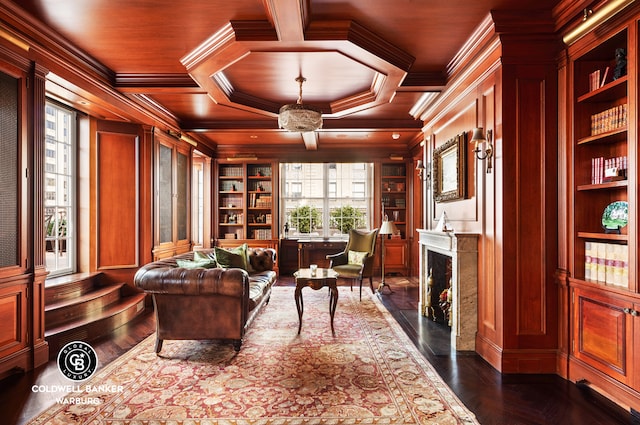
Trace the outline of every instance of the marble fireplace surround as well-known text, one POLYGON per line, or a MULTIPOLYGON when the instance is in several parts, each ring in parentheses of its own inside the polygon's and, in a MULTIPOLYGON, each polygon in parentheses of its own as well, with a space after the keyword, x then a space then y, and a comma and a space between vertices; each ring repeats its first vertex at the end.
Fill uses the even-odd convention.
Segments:
MULTIPOLYGON (((446 232, 418 229, 420 250, 420 268, 419 272, 420 296, 418 307, 420 315, 427 316, 426 306, 427 288, 426 284, 430 268, 428 251, 430 251, 451 257, 452 267, 452 310, 451 345, 455 350, 464 351, 475 351, 475 340, 477 329, 477 313, 478 243, 479 234, 446 232)), ((434 295, 432 299, 436 300, 438 295, 434 295)))

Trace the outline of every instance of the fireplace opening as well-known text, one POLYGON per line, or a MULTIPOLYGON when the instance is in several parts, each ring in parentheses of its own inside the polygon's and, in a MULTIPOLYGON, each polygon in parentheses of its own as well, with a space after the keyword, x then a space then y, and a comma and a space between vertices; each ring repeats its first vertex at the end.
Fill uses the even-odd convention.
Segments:
POLYGON ((427 251, 429 269, 427 279, 427 284, 430 285, 427 296, 427 308, 426 315, 434 321, 451 327, 452 313, 451 297, 452 269, 452 257, 433 251, 427 251))

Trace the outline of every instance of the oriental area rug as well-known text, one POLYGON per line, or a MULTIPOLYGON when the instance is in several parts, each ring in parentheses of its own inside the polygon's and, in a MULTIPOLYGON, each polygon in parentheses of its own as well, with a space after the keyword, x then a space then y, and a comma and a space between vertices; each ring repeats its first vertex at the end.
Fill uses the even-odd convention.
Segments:
POLYGON ((29 424, 155 424, 232 425, 375 424, 477 424, 475 417, 458 399, 419 352, 375 295, 364 296, 360 302, 356 291, 351 292, 348 287, 339 287, 339 298, 335 318, 335 336, 330 332, 329 297, 326 290, 303 289, 304 312, 301 332, 298 336, 298 317, 294 299, 294 288, 275 286, 269 302, 251 326, 239 353, 234 352, 232 345, 213 341, 165 341, 159 357, 154 352, 155 335, 151 336, 125 354, 102 369, 88 381, 83 382, 78 391, 67 395, 76 400, 94 400, 72 404, 58 403, 32 420, 29 424))

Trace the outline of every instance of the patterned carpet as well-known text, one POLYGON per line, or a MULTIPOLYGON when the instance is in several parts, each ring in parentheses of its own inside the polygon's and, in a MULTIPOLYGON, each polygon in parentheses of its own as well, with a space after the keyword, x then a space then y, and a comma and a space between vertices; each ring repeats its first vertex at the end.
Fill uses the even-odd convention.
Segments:
POLYGON ((303 289, 304 311, 301 335, 297 335, 298 321, 292 287, 275 287, 270 302, 254 322, 239 353, 235 353, 231 345, 208 341, 165 341, 160 358, 153 351, 155 336, 150 337, 100 371, 89 381, 78 385, 83 392, 74 392, 34 419, 30 424, 216 424, 243 425, 278 424, 282 425, 319 424, 477 424, 474 415, 467 410, 415 348, 408 338, 375 296, 368 295, 358 302, 357 292, 341 286, 335 321, 335 337, 331 334, 326 290, 303 289), (70 399, 77 404, 63 404, 70 399))

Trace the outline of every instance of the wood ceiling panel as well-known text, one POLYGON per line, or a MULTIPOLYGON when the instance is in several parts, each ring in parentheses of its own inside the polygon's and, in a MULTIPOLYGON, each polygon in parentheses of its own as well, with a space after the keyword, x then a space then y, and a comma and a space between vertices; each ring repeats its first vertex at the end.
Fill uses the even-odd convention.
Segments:
POLYGON ((225 1, 191 0, 187 1, 163 0, 144 1, 128 0, 19 0, 21 6, 55 29, 64 37, 116 72, 123 73, 149 72, 158 73, 185 72, 180 62, 180 58, 232 19, 265 20, 267 16, 259 0, 241 0, 225 1))
MULTIPOLYGON (((394 0, 193 0, 182 2, 171 0, 4 0, 30 13, 27 21, 39 22, 48 29, 39 41, 41 45, 59 48, 69 42, 105 67, 104 79, 114 78, 108 93, 120 93, 127 102, 134 102, 136 108, 118 98, 107 99, 90 93, 91 87, 103 87, 111 82, 102 80, 93 85, 82 86, 82 77, 67 84, 59 78, 48 85, 49 93, 81 110, 101 118, 125 121, 153 117, 175 130, 189 132, 199 140, 208 140, 211 146, 230 151, 272 145, 276 154, 281 147, 305 151, 300 133, 288 133, 277 128, 277 111, 282 104, 295 102, 298 96, 297 76, 301 73, 307 80, 303 86, 303 101, 321 107, 325 113, 325 125, 318 133, 318 151, 375 147, 377 152, 414 145, 422 124, 408 113, 420 100, 425 92, 437 91, 445 85, 449 67, 468 38, 492 10, 551 10, 560 0, 394 0), (196 60, 190 64, 180 62, 195 52, 196 60), (194 69, 208 59, 210 68, 194 69), (395 131, 401 135, 399 139, 390 138, 395 131)), ((96 75, 95 70, 89 68, 76 72, 86 78, 96 75)), ((76 78, 75 70, 62 77, 76 78)), ((66 72, 82 60, 72 61, 66 72)))
POLYGON ((437 0, 416 1, 412 0, 397 0, 393 1, 383 0, 352 1, 334 0, 313 0, 312 19, 329 19, 337 15, 345 19, 353 19, 372 31, 382 35, 389 42, 404 50, 413 54, 416 59, 412 69, 417 71, 440 70, 450 61, 455 53, 463 44, 466 39, 488 14, 490 10, 510 10, 549 9, 558 4, 559 0, 467 0, 463 1, 437 0))
POLYGON ((369 90, 376 74, 375 70, 336 51, 315 51, 313 52, 252 52, 224 70, 224 74, 235 90, 258 97, 266 98, 281 104, 294 103, 298 97, 299 86, 295 79, 301 74, 306 80, 303 85, 303 103, 328 102, 369 90))

